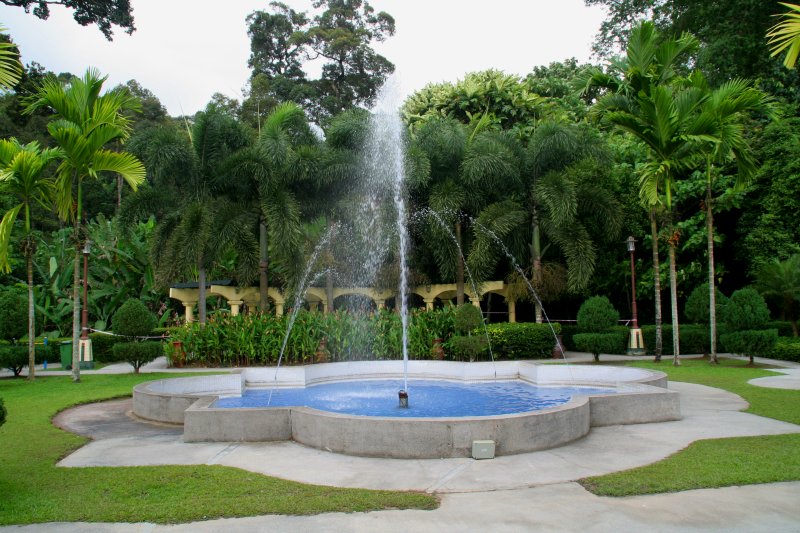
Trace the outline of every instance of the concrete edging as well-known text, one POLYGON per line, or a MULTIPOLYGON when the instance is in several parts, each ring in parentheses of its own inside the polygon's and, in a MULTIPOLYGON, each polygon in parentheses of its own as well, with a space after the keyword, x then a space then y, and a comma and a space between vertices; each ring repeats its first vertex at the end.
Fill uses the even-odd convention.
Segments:
POLYGON ((293 386, 352 379, 388 378, 402 376, 402 361, 375 361, 322 364, 284 369, 252 368, 243 370, 240 375, 210 376, 161 380, 137 385, 134 389, 134 414, 146 419, 184 424, 184 441, 189 442, 216 441, 275 441, 291 439, 312 447, 351 455, 416 459, 469 456, 474 440, 495 440, 497 455, 517 454, 555 447, 583 437, 591 427, 676 420, 681 419, 678 393, 666 390, 666 374, 640 369, 613 367, 574 367, 535 364, 522 361, 507 361, 494 364, 433 361, 413 361, 409 363, 409 378, 478 381, 490 379, 519 379, 541 385, 565 384, 615 386, 618 393, 576 397, 563 405, 539 411, 509 415, 448 418, 403 418, 354 416, 302 407, 230 408, 210 407, 219 396, 239 395, 246 387, 293 386))

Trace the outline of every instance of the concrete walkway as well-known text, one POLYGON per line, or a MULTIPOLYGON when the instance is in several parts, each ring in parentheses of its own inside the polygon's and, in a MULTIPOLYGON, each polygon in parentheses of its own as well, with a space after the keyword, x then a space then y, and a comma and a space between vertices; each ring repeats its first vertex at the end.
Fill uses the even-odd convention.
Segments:
POLYGON ((556 449, 480 461, 465 458, 434 460, 399 460, 350 457, 308 448, 292 442, 272 443, 182 443, 180 427, 144 423, 129 416, 130 399, 76 407, 60 414, 54 422, 69 430, 92 437, 93 441, 58 463, 61 467, 178 464, 222 464, 297 481, 347 487, 422 490, 441 495, 442 507, 433 511, 387 511, 349 514, 331 513, 307 517, 271 516, 218 520, 179 525, 63 523, 1 528, 8 531, 109 532, 324 531, 580 531, 800 531, 800 482, 734 487, 625 498, 604 498, 591 495, 573 480, 648 464, 667 456, 697 439, 766 434, 800 433, 799 426, 739 412, 748 405, 740 397, 718 389, 686 383, 671 383, 669 387, 681 393, 682 420, 674 422, 594 428, 586 438, 556 449))

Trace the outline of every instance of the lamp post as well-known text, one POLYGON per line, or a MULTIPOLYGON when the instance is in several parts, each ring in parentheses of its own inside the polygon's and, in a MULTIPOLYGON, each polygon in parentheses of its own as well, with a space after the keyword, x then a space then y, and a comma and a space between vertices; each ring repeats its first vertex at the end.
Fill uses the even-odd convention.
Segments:
POLYGON ((91 340, 89 337, 88 318, 88 258, 91 251, 91 242, 88 238, 84 243, 83 252, 83 303, 81 313, 81 327, 82 331, 79 343, 80 348, 80 361, 81 367, 93 368, 93 358, 91 340))
POLYGON ((630 330, 628 349, 628 354, 639 354, 644 353, 644 345, 642 332, 638 324, 638 318, 636 296, 635 267, 635 240, 633 236, 629 236, 626 240, 627 249, 630 254, 631 274, 632 321, 632 326, 630 330))

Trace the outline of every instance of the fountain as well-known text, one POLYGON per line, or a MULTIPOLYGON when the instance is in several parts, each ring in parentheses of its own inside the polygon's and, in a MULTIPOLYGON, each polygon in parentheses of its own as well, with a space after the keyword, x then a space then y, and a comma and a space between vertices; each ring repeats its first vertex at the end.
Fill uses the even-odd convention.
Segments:
MULTIPOLYGON (((468 457, 475 443, 492 442, 498 455, 528 452, 561 445, 586 435, 592 426, 653 422, 680 419, 677 393, 666 390, 666 374, 636 368, 545 366, 524 361, 463 363, 447 361, 408 361, 408 302, 406 209, 403 196, 404 128, 397 111, 399 102, 388 83, 372 116, 370 137, 366 149, 366 197, 355 223, 375 245, 364 270, 372 277, 385 256, 389 242, 384 225, 378 224, 388 205, 393 205, 393 223, 399 243, 399 287, 398 306, 402 327, 402 360, 327 363, 298 367, 281 367, 282 351, 276 368, 244 368, 236 374, 169 379, 139 384, 134 389, 134 414, 145 419, 184 424, 184 441, 261 441, 292 440, 321 449, 353 455, 404 458, 468 457), (398 403, 391 405, 392 391, 398 391, 398 403), (498 405, 489 400, 504 398, 498 405)), ((314 278, 311 259, 299 288, 300 294, 314 278)), ((371 280, 360 279, 363 286, 371 280)))

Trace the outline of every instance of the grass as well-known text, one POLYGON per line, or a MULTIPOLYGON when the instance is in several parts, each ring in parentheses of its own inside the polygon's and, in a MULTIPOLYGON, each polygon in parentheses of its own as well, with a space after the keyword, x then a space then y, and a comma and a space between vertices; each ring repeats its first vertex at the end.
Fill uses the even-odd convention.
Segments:
POLYGON ((85 443, 87 439, 55 428, 50 421, 56 413, 72 405, 130 395, 133 386, 140 382, 160 378, 164 375, 84 375, 80 384, 73 384, 68 377, 45 377, 30 383, 22 379, 0 379, 0 395, 4 400, 9 415, 0 432, 0 524, 19 524, 58 521, 78 521, 175 523, 218 518, 276 514, 306 515, 327 512, 358 512, 388 509, 432 509, 438 506, 437 498, 423 493, 347 489, 301 484, 223 466, 189 466, 56 468, 55 463, 85 443))
MULTIPOLYGON (((671 492, 695 489, 800 480, 800 434, 712 439, 697 441, 671 456, 650 465, 606 475, 585 478, 578 482, 596 495, 619 496, 671 492)), ((800 425, 800 391, 764 388, 746 384, 749 379, 776 375, 765 370, 745 366, 746 362, 722 359, 720 365, 712 366, 705 360, 684 360, 681 367, 674 367, 667 361, 661 363, 639 362, 630 365, 667 372, 669 380, 702 384, 727 390, 743 397, 750 405, 746 412, 800 425)))

